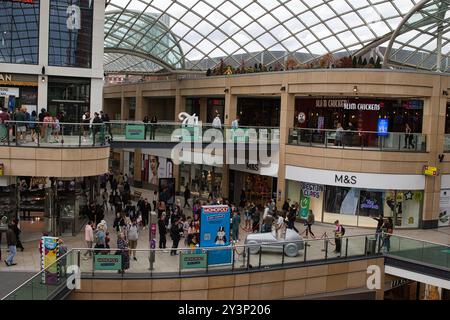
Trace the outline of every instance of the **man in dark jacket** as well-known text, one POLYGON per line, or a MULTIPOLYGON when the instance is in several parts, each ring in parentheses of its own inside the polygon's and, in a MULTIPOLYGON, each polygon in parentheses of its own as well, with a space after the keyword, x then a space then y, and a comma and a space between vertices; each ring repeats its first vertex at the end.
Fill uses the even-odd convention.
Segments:
POLYGON ((182 232, 182 224, 180 224, 180 220, 177 219, 172 225, 171 228, 170 232, 173 243, 171 253, 171 255, 177 255, 177 251, 175 250, 179 247, 178 246, 180 239, 180 232, 182 232))
POLYGON ((158 221, 159 239, 159 248, 161 249, 165 249, 166 247, 166 236, 167 230, 165 222, 165 214, 162 214, 159 220, 158 221))
POLYGON ((13 266, 17 264, 13 262, 13 260, 16 254, 16 250, 17 240, 16 236, 13 230, 13 226, 14 225, 10 224, 6 233, 7 241, 7 245, 9 250, 9 254, 6 260, 4 261, 7 266, 13 266))
POLYGON ((185 203, 183 207, 184 209, 187 205, 190 209, 191 208, 189 202, 188 202, 191 197, 191 193, 189 188, 188 185, 186 185, 184 193, 184 197, 185 203))

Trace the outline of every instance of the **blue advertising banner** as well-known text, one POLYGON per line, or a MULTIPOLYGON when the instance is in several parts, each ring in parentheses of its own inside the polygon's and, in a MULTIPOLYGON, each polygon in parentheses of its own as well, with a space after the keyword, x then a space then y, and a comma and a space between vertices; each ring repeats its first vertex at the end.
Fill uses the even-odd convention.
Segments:
POLYGON ((380 119, 382 118, 378 119, 378 136, 388 136, 388 119, 380 119))
MULTIPOLYGON (((200 225, 200 247, 206 247, 210 248, 219 247, 225 247, 230 245, 230 211, 228 206, 218 205, 213 205, 211 206, 203 206, 201 210, 200 225)), ((227 250, 223 249, 219 250, 208 251, 208 265, 228 264, 231 263, 231 259, 232 249, 227 250)))

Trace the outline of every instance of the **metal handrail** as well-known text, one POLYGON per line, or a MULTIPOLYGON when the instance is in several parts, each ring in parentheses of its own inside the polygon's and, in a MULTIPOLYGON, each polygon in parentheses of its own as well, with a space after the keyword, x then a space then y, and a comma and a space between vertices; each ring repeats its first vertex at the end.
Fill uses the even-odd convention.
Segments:
POLYGON ((386 235, 395 237, 399 238, 403 238, 407 239, 421 242, 430 244, 434 244, 440 246, 442 246, 450 248, 450 246, 449 244, 445 244, 431 241, 418 239, 407 236, 396 234, 389 233, 385 232, 382 232, 383 236, 386 235))
MULTIPOLYGON (((345 133, 353 133, 357 134, 361 133, 366 134, 364 133, 371 134, 381 134, 379 133, 386 134, 399 134, 420 135, 424 136, 427 134, 423 133, 419 133, 393 132, 386 132, 370 131, 366 131, 354 130, 342 129, 344 130, 338 132, 345 133)), ((336 129, 328 129, 308 128, 291 128, 291 132, 292 130, 301 131, 307 131, 326 132, 330 132, 334 133, 339 131, 336 129)))

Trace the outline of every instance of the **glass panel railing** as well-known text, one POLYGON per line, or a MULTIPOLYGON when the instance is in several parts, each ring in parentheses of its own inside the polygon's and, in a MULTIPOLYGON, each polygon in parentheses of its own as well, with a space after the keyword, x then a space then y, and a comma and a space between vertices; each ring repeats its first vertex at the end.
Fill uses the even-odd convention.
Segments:
POLYGON ((92 123, 88 124, 72 123, 46 122, 14 121, 7 121, 0 124, 0 145, 34 147, 88 147, 103 146, 107 144, 106 125, 102 123, 92 123))
POLYGON ((450 134, 445 134, 444 139, 444 152, 450 152, 450 134))
POLYGON ((389 235, 390 251, 384 250, 384 253, 392 257, 403 258, 414 262, 421 263, 442 268, 450 268, 450 246, 406 237, 394 235, 389 235))
POLYGON ((426 152, 427 136, 420 133, 410 133, 412 134, 389 132, 391 133, 384 133, 364 131, 341 131, 321 129, 297 128, 292 128, 289 135, 288 142, 291 145, 330 148, 365 150, 390 151, 426 152))

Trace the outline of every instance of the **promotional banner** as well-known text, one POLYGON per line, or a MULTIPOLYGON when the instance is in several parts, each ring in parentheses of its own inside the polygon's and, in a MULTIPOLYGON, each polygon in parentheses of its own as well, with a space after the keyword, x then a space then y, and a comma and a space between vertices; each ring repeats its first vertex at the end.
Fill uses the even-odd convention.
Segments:
POLYGON ((440 211, 438 223, 438 226, 441 227, 449 226, 450 224, 450 190, 441 190, 440 201, 440 211))
POLYGON ((108 254, 106 255, 96 254, 98 255, 94 255, 94 269, 97 270, 121 270, 122 268, 122 256, 120 255, 112 255, 108 254))
POLYGON ((194 253, 181 253, 180 258, 180 269, 193 269, 206 268, 207 264, 207 254, 203 252, 202 254, 200 250, 195 250, 196 252, 194 253), (200 251, 200 253, 199 253, 196 251, 200 251))
POLYGON ((378 132, 378 136, 388 136, 388 119, 384 119, 380 118, 379 120, 378 118, 378 126, 377 124, 378 132))
POLYGON ((145 125, 138 125, 132 124, 134 125, 128 124, 126 126, 125 139, 128 140, 145 140, 145 125))
POLYGON ((323 190, 323 186, 321 185, 309 183, 301 182, 301 188, 303 196, 307 197, 320 198, 320 195, 323 190))
POLYGON ((41 270, 48 268, 42 275, 43 279, 42 278, 43 283, 48 284, 57 284, 58 280, 58 263, 54 263, 57 261, 59 254, 59 247, 58 242, 59 238, 46 236, 41 238, 41 249, 42 247, 41 256, 41 270))
MULTIPOLYGON (((230 211, 228 206, 220 205, 214 205, 212 206, 203 206, 201 210, 200 227, 200 247, 206 247, 210 248, 219 247, 225 247, 230 245, 230 211)), ((231 263, 231 259, 232 249, 228 250, 220 250, 208 251, 208 265, 228 264, 231 263)))
POLYGON ((300 203, 300 208, 299 213, 301 218, 303 219, 307 219, 309 213, 310 205, 310 197, 306 196, 305 197, 302 193, 300 203))

